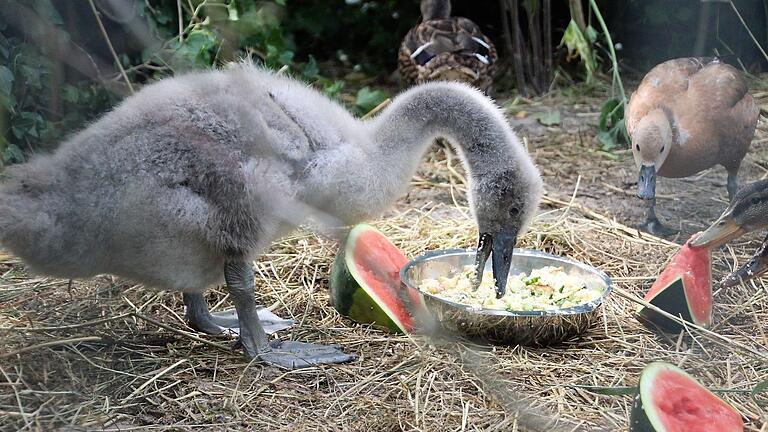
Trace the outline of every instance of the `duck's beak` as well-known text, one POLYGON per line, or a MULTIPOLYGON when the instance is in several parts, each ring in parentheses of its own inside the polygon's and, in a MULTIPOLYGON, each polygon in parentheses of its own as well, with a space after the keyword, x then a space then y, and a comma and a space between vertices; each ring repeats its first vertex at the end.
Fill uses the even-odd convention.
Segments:
POLYGON ((505 294, 507 281, 513 255, 513 251, 516 241, 516 235, 505 231, 501 231, 495 235, 487 233, 481 234, 479 238, 475 264, 476 276, 475 288, 479 287, 488 257, 492 254, 492 270, 495 281, 496 293, 496 297, 500 298, 505 294))
POLYGON ((746 264, 726 277, 721 283, 723 287, 732 287, 764 274, 768 271, 768 239, 766 239, 760 247, 746 264))
POLYGON ((725 244, 730 241, 743 235, 746 231, 737 224, 729 212, 726 212, 708 228, 704 232, 697 236, 689 242, 690 246, 696 248, 705 248, 714 249, 725 244))
POLYGON ((637 192, 637 196, 642 199, 651 199, 655 198, 656 170, 654 165, 642 165, 639 175, 637 185, 638 187, 637 192))

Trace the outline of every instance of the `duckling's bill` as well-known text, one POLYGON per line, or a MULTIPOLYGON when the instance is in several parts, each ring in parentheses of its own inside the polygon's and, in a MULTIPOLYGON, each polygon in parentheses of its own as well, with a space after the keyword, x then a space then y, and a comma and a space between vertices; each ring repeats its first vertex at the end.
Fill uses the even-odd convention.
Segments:
POLYGON ((732 240, 745 234, 746 230, 737 224, 729 212, 727 212, 722 215, 709 227, 702 233, 690 241, 690 246, 697 248, 706 248, 713 249, 723 245, 732 240))

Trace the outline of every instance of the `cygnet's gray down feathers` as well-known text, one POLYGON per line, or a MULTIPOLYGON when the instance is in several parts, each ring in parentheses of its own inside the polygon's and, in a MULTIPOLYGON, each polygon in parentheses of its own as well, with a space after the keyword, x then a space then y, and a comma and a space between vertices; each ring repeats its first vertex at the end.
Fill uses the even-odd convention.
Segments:
MULTIPOLYGON (((221 281, 225 260, 254 258, 274 240, 312 216, 327 223, 351 224, 383 211, 404 192, 423 152, 443 126, 476 133, 487 125, 441 125, 431 118, 439 113, 423 113, 423 97, 438 93, 446 104, 457 105, 457 100, 466 100, 464 110, 479 105, 493 114, 495 123, 504 118, 489 100, 467 86, 453 83, 428 84, 409 90, 383 114, 367 122, 358 121, 339 105, 301 83, 243 64, 228 70, 190 74, 149 85, 60 146, 54 154, 35 157, 27 164, 8 168, 0 185, 0 244, 22 258, 33 271, 63 278, 82 278, 108 273, 167 290, 198 291, 221 281)), ((528 199, 519 210, 523 225, 533 216, 542 184, 538 173, 520 145, 487 155, 516 176, 513 180, 528 199)), ((480 183, 473 189, 494 188, 496 183, 480 183)), ((512 133, 490 129, 492 138, 512 133)), ((479 113, 472 113, 472 121, 487 121, 479 113)), ((455 113, 445 121, 457 122, 455 113)), ((448 136, 465 140, 468 136, 448 136)))

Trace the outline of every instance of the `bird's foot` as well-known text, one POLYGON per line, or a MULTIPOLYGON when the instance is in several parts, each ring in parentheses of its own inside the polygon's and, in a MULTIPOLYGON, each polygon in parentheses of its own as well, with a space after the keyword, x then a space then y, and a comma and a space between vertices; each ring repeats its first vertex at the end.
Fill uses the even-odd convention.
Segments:
POLYGON ((340 345, 323 345, 292 341, 273 340, 269 344, 269 348, 264 349, 260 352, 256 352, 244 346, 245 353, 250 358, 257 358, 266 363, 287 369, 298 369, 323 364, 334 364, 343 363, 355 360, 357 356, 348 354, 340 350, 340 345))
MULTIPOLYGON (((224 333, 240 335, 240 326, 238 316, 235 309, 231 309, 222 312, 212 313, 207 316, 190 323, 193 328, 210 335, 218 335, 224 333)), ((295 321, 288 319, 283 319, 270 311, 263 306, 256 306, 259 320, 266 334, 272 334, 278 331, 292 327, 295 321)))
POLYGON ((673 235, 678 233, 678 231, 663 225, 658 219, 654 218, 652 219, 648 219, 644 224, 637 225, 637 229, 647 232, 658 237, 664 237, 673 235))

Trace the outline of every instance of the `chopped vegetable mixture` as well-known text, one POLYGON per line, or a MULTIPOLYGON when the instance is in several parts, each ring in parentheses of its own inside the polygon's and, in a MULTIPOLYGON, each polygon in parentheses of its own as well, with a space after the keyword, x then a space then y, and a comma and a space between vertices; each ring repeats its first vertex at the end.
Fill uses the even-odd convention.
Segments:
POLYGON ((495 282, 491 271, 485 271, 481 284, 476 291, 473 290, 474 272, 473 266, 469 265, 452 277, 439 277, 435 279, 424 279, 420 287, 422 291, 453 302, 479 308, 517 311, 550 310, 568 308, 599 299, 602 294, 601 290, 588 287, 582 278, 567 274, 562 267, 549 266, 532 270, 529 276, 524 273, 509 276, 505 295, 501 299, 496 299, 495 282))

